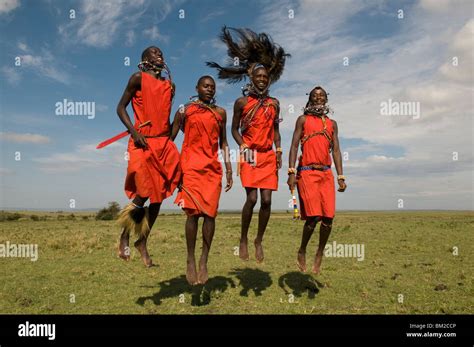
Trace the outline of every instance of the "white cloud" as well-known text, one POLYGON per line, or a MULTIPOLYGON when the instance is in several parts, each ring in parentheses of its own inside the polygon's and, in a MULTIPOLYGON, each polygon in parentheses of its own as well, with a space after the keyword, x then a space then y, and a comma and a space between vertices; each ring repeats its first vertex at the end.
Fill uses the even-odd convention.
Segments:
POLYGON ((125 36, 126 38, 125 44, 129 47, 134 45, 133 44, 135 43, 135 32, 133 30, 129 30, 129 32, 128 30, 125 36))
POLYGON ((58 31, 66 42, 76 44, 78 43, 94 47, 103 48, 111 46, 118 37, 125 37, 125 46, 131 46, 135 35, 135 30, 143 31, 148 29, 147 33, 154 39, 160 39, 167 43, 168 37, 153 29, 158 24, 162 22, 170 13, 173 7, 179 5, 183 1, 161 0, 156 1, 140 0, 133 1, 121 0, 104 0, 99 2, 92 0, 82 0, 80 3, 80 9, 76 12, 81 14, 65 24, 59 26, 58 31), (151 21, 154 26, 150 28, 143 28, 141 23, 146 23, 151 21))
POLYGON ((14 86, 18 85, 21 79, 21 76, 18 70, 18 68, 16 68, 9 66, 3 66, 1 70, 2 73, 8 82, 9 83, 14 86))
POLYGON ((18 0, 0 0, 0 14, 5 14, 10 12, 20 6, 20 1, 18 0))
MULTIPOLYGON (((339 123, 339 136, 360 139, 371 144, 372 148, 383 148, 388 145, 402 148, 404 153, 402 158, 392 158, 382 152, 365 158, 343 162, 349 185, 357 196, 344 195, 341 206, 364 206, 357 200, 360 194, 373 194, 363 203, 375 207, 390 204, 397 192, 420 197, 415 208, 470 208, 472 204, 472 149, 473 73, 472 6, 466 2, 448 2, 441 12, 434 3, 424 2, 405 10, 405 18, 388 38, 367 38, 351 35, 351 18, 362 13, 377 14, 378 9, 368 2, 323 2, 316 5, 310 1, 302 1, 298 6, 294 6, 295 18, 290 22, 285 2, 271 1, 266 8, 266 12, 256 22, 261 24, 261 31, 267 32, 293 56, 289 59, 282 79, 272 89, 272 94, 280 99, 285 120, 281 125, 283 131, 292 131, 296 117, 307 100, 306 92, 319 83, 330 92, 330 102, 335 111, 334 117, 339 123), (421 103, 421 119, 410 117, 381 116, 380 103, 389 99, 401 101, 413 101, 421 103), (445 198, 430 202, 424 191, 445 198), (288 115, 286 110, 289 104, 295 105, 296 114, 288 115), (452 56, 459 56, 459 66, 452 67, 452 56), (349 66, 343 66, 343 59, 346 55, 350 60, 349 66), (453 152, 459 152, 459 161, 453 161, 453 152), (457 196, 458 191, 468 192, 457 196)), ((289 148, 289 136, 282 146, 289 148)))
POLYGON ((18 48, 24 52, 27 52, 28 51, 28 47, 27 44, 26 44, 22 42, 18 42, 18 48))
POLYGON ((46 136, 38 134, 24 133, 2 132, 0 132, 0 140, 9 142, 22 143, 45 144, 51 142, 50 138, 46 136))
POLYGON ((112 167, 126 167, 127 163, 125 159, 126 146, 127 142, 123 140, 120 142, 115 142, 99 150, 96 148, 97 144, 83 144, 76 146, 73 152, 53 153, 46 157, 40 157, 33 160, 39 164, 40 170, 47 173, 61 173, 84 172, 83 170, 91 170, 103 168, 108 170, 112 167))
POLYGON ((158 27, 155 25, 150 28, 143 30, 143 34, 151 40, 154 41, 158 41, 166 43, 170 42, 169 41, 169 37, 160 33, 158 27))
POLYGON ((43 49, 40 55, 35 53, 20 55, 22 67, 30 70, 34 73, 42 77, 46 77, 55 81, 65 84, 69 84, 71 80, 69 75, 66 71, 57 69, 60 65, 57 60, 51 52, 47 49, 43 49))

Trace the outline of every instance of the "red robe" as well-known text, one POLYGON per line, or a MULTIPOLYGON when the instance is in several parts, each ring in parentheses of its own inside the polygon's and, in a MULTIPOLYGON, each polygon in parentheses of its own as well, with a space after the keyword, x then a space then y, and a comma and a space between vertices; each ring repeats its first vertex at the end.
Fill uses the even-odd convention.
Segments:
POLYGON ((240 176, 243 187, 267 189, 274 190, 278 190, 278 172, 277 167, 276 154, 273 149, 274 135, 274 124, 277 113, 277 101, 269 97, 266 98, 262 106, 258 107, 252 118, 251 113, 260 100, 250 95, 247 98, 247 103, 244 107, 242 113, 242 119, 244 124, 249 123, 242 131, 242 137, 245 144, 256 153, 255 166, 251 165, 245 161, 240 161, 240 176))
POLYGON ((183 174, 182 190, 178 193, 175 203, 179 205, 185 211, 187 215, 199 215, 204 214, 210 217, 216 217, 218 208, 222 185, 222 166, 218 159, 219 137, 222 118, 215 109, 213 111, 197 104, 192 103, 185 109, 184 139, 181 154, 181 162, 183 174))
MULTIPOLYGON (((307 217, 320 216, 333 218, 335 213, 335 185, 332 171, 329 169, 324 171, 314 170, 306 170, 298 171, 297 180, 297 185, 299 197, 301 214, 301 219, 307 219, 307 217)), ((311 137, 301 145, 302 154, 299 159, 299 167, 315 164, 330 166, 332 162, 330 154, 330 149, 331 143, 326 136, 319 134, 311 137)), ((321 117, 307 115, 303 127, 302 139, 309 135, 323 131, 323 123, 321 117)), ((331 142, 333 137, 333 125, 331 120, 326 117, 326 132, 331 142)))
POLYGON ((131 199, 137 195, 150 198, 150 203, 160 203, 166 198, 172 195, 179 182, 181 171, 179 164, 179 153, 175 144, 169 139, 170 131, 169 117, 171 109, 171 82, 167 80, 159 80, 146 73, 142 72, 141 77, 141 90, 136 92, 132 99, 135 124, 140 124, 150 120, 152 125, 141 127, 138 131, 147 137, 148 149, 136 148, 131 136, 128 143, 129 159, 125 184, 125 194, 131 199))

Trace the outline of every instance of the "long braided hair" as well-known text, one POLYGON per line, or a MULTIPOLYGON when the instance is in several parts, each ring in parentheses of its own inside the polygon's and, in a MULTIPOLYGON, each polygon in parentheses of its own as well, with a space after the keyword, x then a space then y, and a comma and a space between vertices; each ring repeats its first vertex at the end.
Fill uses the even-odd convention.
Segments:
MULTIPOLYGON (((230 28, 223 26, 220 38, 226 45, 228 49, 227 54, 229 58, 228 66, 222 66, 214 62, 206 62, 207 66, 218 69, 218 78, 225 80, 229 83, 237 83, 249 77, 249 83, 243 88, 243 95, 250 92, 255 93, 257 91, 250 78, 254 71, 260 68, 265 68, 269 76, 269 85, 277 81, 281 76, 283 72, 286 58, 291 56, 280 46, 275 43, 268 34, 264 33, 258 34, 247 28, 230 28), (237 41, 233 38, 231 32, 237 36, 237 41)), ((268 86, 264 93, 268 94, 268 86)))

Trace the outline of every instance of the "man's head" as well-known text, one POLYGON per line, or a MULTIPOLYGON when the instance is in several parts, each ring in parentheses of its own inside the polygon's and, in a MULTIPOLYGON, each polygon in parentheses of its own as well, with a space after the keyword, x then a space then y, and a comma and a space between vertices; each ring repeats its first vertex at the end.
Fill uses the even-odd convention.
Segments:
POLYGON ((151 46, 147 48, 142 52, 141 60, 143 61, 147 61, 155 65, 160 66, 164 63, 163 55, 161 50, 157 47, 155 46, 151 46))
POLYGON ((198 94, 200 100, 206 103, 210 103, 214 98, 214 96, 216 91, 216 87, 214 79, 210 76, 206 75, 199 78, 199 79, 196 86, 196 90, 198 94))
POLYGON ((326 104, 328 100, 327 96, 327 92, 321 87, 317 85, 310 93, 308 103, 310 103, 314 105, 321 105, 321 106, 326 104))
POLYGON ((268 72, 266 68, 262 65, 258 64, 252 68, 250 76, 252 83, 259 92, 261 92, 265 91, 268 87, 270 82, 268 72))

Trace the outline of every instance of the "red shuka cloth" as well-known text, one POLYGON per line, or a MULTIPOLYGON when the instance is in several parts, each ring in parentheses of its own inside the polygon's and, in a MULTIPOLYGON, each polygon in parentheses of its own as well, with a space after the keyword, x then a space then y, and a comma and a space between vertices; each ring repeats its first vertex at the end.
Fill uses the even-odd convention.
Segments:
POLYGON ((199 215, 204 214, 210 217, 216 217, 218 208, 222 185, 222 166, 218 159, 219 139, 219 135, 222 118, 214 109, 213 111, 196 104, 192 103, 185 109, 184 139, 181 154, 181 162, 183 173, 183 189, 178 193, 175 203, 182 207, 187 215, 199 215))
POLYGON ((166 198, 172 195, 179 182, 181 171, 179 163, 179 153, 175 144, 169 139, 170 129, 169 119, 172 97, 170 80, 160 80, 142 71, 141 91, 137 91, 132 100, 135 124, 138 125, 150 120, 152 124, 141 128, 137 131, 146 136, 161 136, 159 137, 147 138, 148 148, 144 149, 136 147, 131 136, 128 143, 129 159, 125 184, 125 194, 131 199, 137 195, 150 198, 150 203, 160 203, 166 198))
MULTIPOLYGON (((306 170, 298 172, 297 181, 297 185, 299 196, 301 216, 302 220, 308 217, 319 216, 333 218, 335 213, 335 185, 332 171, 329 169, 324 171, 314 170, 306 170)), ((331 166, 330 147, 330 143, 324 135, 317 135, 308 139, 305 143, 301 145, 302 154, 299 159, 299 166, 308 166, 312 164, 318 164, 331 166)), ((316 132, 323 131, 323 123, 321 118, 316 116, 306 115, 306 117, 303 129, 302 138, 316 132)), ((331 120, 326 117, 326 131, 332 141, 333 138, 333 125, 331 120)))
MULTIPOLYGON (((246 129, 243 130, 242 137, 245 144, 252 150, 254 150, 256 165, 253 166, 244 161, 240 161, 240 176, 243 187, 267 189, 274 190, 278 190, 278 174, 276 158, 276 154, 273 149, 274 135, 274 124, 276 116, 276 101, 268 96, 263 105, 258 108, 246 129)), ((251 111, 258 103, 260 100, 250 95, 247 98, 247 103, 244 107, 242 113, 242 118, 245 119, 251 111)))

